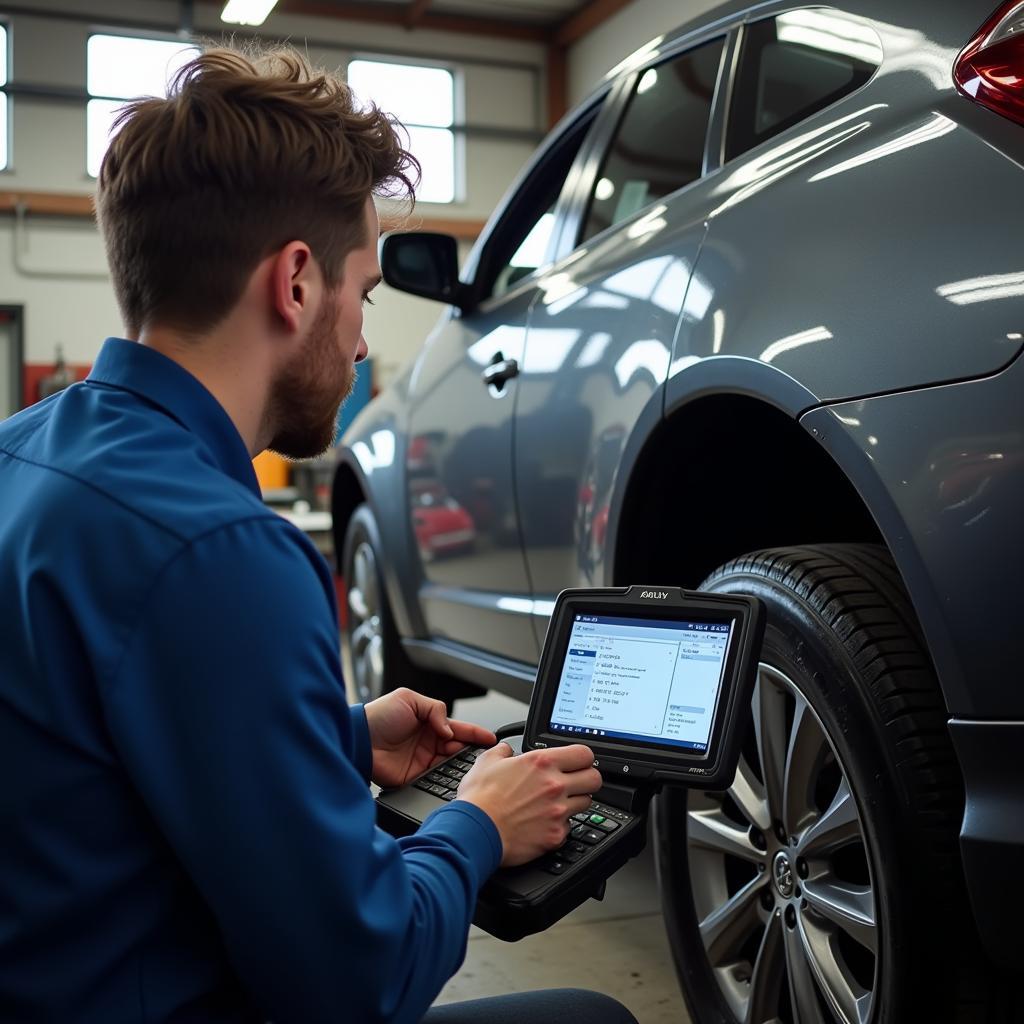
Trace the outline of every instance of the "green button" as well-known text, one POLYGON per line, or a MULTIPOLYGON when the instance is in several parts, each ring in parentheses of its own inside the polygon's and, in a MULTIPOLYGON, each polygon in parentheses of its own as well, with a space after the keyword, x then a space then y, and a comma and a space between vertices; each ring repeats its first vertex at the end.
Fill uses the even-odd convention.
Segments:
POLYGON ((590 822, 598 825, 604 822, 606 819, 605 817, 599 814, 592 814, 589 818, 590 822))

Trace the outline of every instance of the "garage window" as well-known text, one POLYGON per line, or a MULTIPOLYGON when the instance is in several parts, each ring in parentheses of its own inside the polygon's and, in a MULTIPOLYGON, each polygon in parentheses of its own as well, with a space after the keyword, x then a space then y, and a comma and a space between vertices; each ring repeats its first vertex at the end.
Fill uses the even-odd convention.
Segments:
MULTIPOLYGON (((0 171, 8 166, 8 96, 6 92, 0 92, 0 171)), ((0 24, 0 89, 6 87, 8 76, 8 37, 6 27, 0 24)))
POLYGON ((724 43, 719 39, 642 72, 596 182, 583 240, 631 216, 649 204, 701 177, 709 119, 724 43))
POLYGON ((453 128, 455 117, 455 76, 451 70, 440 66, 415 65, 379 60, 356 59, 350 62, 348 68, 348 83, 361 101, 373 103, 399 120, 408 131, 410 152, 421 162, 422 176, 417 195, 418 201, 432 203, 452 203, 456 197, 456 140, 453 128))
POLYGON ((840 12, 823 9, 801 9, 752 24, 746 29, 728 132, 725 158, 730 159, 796 124, 865 84, 872 76, 883 58, 879 37, 869 25, 840 12))
POLYGON ((87 88, 90 97, 87 108, 87 171, 93 178, 97 176, 110 139, 111 130, 117 112, 127 101, 146 96, 165 96, 171 79, 184 64, 199 54, 197 47, 186 46, 179 40, 172 40, 111 35, 92 35, 87 42, 87 88))

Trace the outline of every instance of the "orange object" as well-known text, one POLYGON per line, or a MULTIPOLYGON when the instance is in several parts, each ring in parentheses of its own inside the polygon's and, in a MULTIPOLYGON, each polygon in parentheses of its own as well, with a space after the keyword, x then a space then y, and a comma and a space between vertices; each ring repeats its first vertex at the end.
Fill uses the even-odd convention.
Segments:
POLYGON ((268 450, 263 452, 254 459, 253 463, 261 489, 264 493, 268 491, 288 487, 290 479, 290 463, 279 455, 268 450))

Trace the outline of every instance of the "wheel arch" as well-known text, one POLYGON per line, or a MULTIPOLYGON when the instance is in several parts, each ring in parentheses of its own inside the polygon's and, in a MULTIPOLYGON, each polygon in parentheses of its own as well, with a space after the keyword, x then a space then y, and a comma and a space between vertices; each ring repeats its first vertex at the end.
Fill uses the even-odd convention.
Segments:
POLYGON ((394 514, 390 520, 382 518, 383 502, 350 447, 340 449, 339 458, 332 485, 331 510, 336 569, 339 576, 343 575, 344 541, 349 524, 356 509, 363 503, 368 504, 373 513, 378 533, 376 540, 381 554, 381 569, 395 627, 401 637, 424 636, 424 628, 415 600, 411 598, 403 581, 414 577, 407 571, 403 571, 403 565, 408 565, 408 548, 401 530, 400 514, 405 508, 404 500, 397 503, 398 514, 394 514))
MULTIPOLYGON (((838 542, 884 544, 894 559, 925 635, 940 680, 957 678, 946 651, 928 627, 934 597, 907 527, 864 451, 840 430, 825 406, 793 378, 754 360, 726 358, 703 360, 668 382, 664 415, 654 423, 640 424, 627 444, 610 510, 604 585, 669 582, 694 588, 717 566, 748 551, 772 547, 838 542), (663 537, 677 535, 682 528, 687 542, 664 547, 663 537)), ((951 706, 949 689, 943 686, 947 707, 951 706)))

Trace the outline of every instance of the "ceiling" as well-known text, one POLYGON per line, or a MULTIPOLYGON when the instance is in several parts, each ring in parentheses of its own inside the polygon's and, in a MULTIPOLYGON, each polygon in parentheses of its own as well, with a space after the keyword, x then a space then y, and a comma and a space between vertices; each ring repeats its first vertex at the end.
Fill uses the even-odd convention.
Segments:
MULTIPOLYGON (((429 11, 435 14, 459 14, 469 17, 481 17, 493 19, 497 22, 512 22, 521 25, 552 26, 559 24, 588 4, 589 0, 430 0, 430 4, 419 4, 423 12, 429 11)), ((406 8, 414 9, 418 6, 413 0, 361 0, 361 6, 380 7, 382 11, 406 8)), ((342 11, 351 6, 349 2, 326 0, 320 5, 327 11, 333 6, 342 11)), ((291 5, 288 0, 280 0, 278 9, 285 13, 291 5)))
MULTIPOLYGON (((552 27, 562 23, 588 5, 591 0, 359 0, 359 6, 365 8, 378 8, 382 14, 393 14, 404 10, 417 19, 425 14, 456 16, 541 27, 552 27)), ((354 5, 346 0, 320 0, 319 7, 327 13, 331 7, 337 7, 340 13, 354 5)), ((283 14, 288 10, 289 0, 281 0, 278 8, 283 14)))

